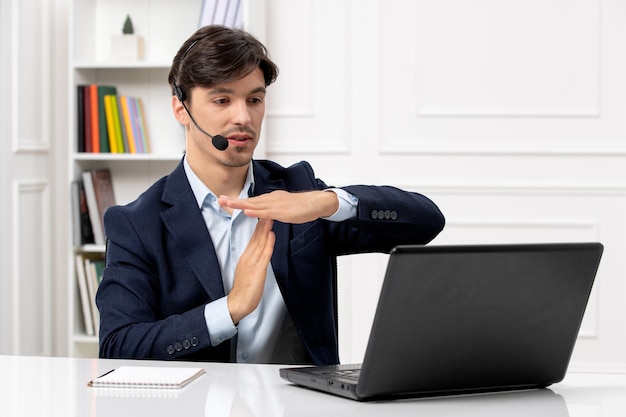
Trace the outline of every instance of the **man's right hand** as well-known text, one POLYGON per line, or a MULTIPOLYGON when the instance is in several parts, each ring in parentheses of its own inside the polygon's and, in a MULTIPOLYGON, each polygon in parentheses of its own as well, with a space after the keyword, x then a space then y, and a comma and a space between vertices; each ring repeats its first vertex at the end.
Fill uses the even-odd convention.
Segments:
POLYGON ((256 309, 262 297, 268 268, 274 248, 275 236, 272 230, 273 221, 269 219, 259 219, 258 223, 248 244, 238 262, 235 273, 233 287, 228 296, 227 304, 233 322, 236 326, 239 321, 256 309))
POLYGON ((242 210, 246 216, 251 217, 272 219, 285 223, 300 224, 313 221, 323 217, 328 217, 335 213, 339 207, 339 201, 336 194, 322 190, 317 190, 298 192, 290 192, 282 190, 277 190, 265 194, 243 199, 233 199, 226 196, 219 197, 218 202, 223 207, 242 210))

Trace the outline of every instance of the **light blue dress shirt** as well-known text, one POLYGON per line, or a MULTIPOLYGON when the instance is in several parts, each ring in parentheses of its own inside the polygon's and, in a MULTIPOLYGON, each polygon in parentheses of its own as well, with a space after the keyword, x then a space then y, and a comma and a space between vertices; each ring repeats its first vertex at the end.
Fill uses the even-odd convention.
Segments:
MULTIPOLYGON (((237 335, 237 362, 258 363, 269 363, 283 322, 288 313, 271 265, 269 265, 263 295, 259 306, 250 314, 241 320, 236 328, 233 323, 227 305, 228 295, 205 305, 205 318, 213 347, 237 335)), ((240 210, 234 210, 231 215, 220 207, 217 201, 217 196, 198 178, 189 165, 185 157, 184 164, 185 172, 213 242, 221 270, 225 294, 229 294, 233 286, 235 271, 239 259, 252 235, 258 220, 247 216, 240 210)), ((326 219, 332 221, 341 221, 355 217, 358 199, 342 189, 329 188, 339 196, 339 208, 336 213, 326 219)), ((246 181, 238 198, 245 199, 252 195, 254 184, 253 166, 250 162, 246 181)))

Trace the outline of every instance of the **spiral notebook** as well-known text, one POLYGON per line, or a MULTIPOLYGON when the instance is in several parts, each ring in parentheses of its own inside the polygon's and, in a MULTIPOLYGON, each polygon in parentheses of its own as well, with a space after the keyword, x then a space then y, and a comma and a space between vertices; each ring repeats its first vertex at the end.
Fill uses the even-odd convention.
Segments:
POLYGON ((178 389, 183 387, 203 375, 206 371, 202 368, 168 367, 121 366, 106 373, 88 382, 88 386, 98 388, 115 388, 148 389, 178 389))

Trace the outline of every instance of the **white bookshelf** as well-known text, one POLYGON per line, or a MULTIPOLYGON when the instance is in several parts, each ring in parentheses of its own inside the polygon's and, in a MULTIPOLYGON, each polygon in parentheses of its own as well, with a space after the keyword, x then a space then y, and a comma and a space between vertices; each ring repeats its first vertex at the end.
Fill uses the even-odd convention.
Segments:
MULTIPOLYGON (((181 44, 198 28, 202 0, 71 0, 70 5, 69 53, 70 83, 68 110, 69 120, 68 142, 69 162, 68 182, 79 178, 83 171, 98 168, 109 168, 112 174, 113 186, 117 204, 125 204, 133 200, 156 180, 172 171, 181 158, 184 150, 184 132, 171 113, 171 93, 167 80, 171 61, 181 44), (150 139, 151 152, 147 154, 78 153, 76 89, 78 85, 91 83, 115 85, 119 94, 140 97, 144 105, 150 139), (135 34, 143 36, 145 45, 144 60, 125 63, 111 61, 111 36, 121 34, 126 14, 131 16, 135 34)), ((98 336, 86 336, 77 285, 74 257, 77 253, 104 253, 104 246, 89 245, 82 247, 70 247, 68 260, 70 274, 68 278, 69 304, 69 356, 97 357, 98 336)), ((247 16, 254 16, 254 25, 246 24, 246 28, 261 38, 264 23, 256 17, 263 16, 264 1, 255 0, 251 2, 244 1, 244 22, 253 22, 247 16)))

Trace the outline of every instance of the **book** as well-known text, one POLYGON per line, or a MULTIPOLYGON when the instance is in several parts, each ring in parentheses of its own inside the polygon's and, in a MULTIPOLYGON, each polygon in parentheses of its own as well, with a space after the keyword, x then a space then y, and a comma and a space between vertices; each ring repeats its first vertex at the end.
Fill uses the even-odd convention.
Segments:
POLYGON ((99 330, 100 323, 99 314, 95 301, 95 296, 101 279, 105 261, 103 253, 76 253, 75 260, 76 275, 83 318, 85 327, 85 331, 87 335, 95 335, 99 330))
POLYGON ((104 232, 103 218, 105 212, 110 206, 115 205, 115 198, 111 174, 108 168, 88 170, 82 173, 85 193, 90 220, 94 236, 94 243, 98 245, 104 245, 106 240, 104 232))
POLYGON ((105 116, 107 128, 107 134, 109 141, 109 149, 111 153, 118 153, 117 146, 117 137, 114 118, 117 116, 113 114, 113 107, 112 100, 115 100, 115 96, 111 95, 105 95, 104 98, 105 112, 105 116))
MULTIPOLYGON (((76 180, 71 182, 71 198, 72 232, 72 241, 74 246, 80 246, 82 243, 81 229, 80 198, 80 187, 82 187, 79 181, 76 180)), ((83 194, 84 196, 84 189, 83 194)))
POLYGON ((217 24, 235 28, 243 28, 243 17, 241 0, 204 0, 202 5, 200 17, 199 28, 211 24, 217 24))
POLYGON ((84 188, 82 180, 74 180, 71 184, 72 213, 73 231, 73 242, 74 246, 79 246, 94 243, 94 238, 88 210, 84 188))
POLYGON ((96 293, 101 279, 101 275, 104 265, 104 257, 100 254, 83 254, 84 273, 86 281, 89 298, 89 307, 91 311, 94 329, 95 332, 98 332, 100 327, 100 321, 99 312, 95 300, 96 293))
POLYGON ((96 259, 92 260, 91 264, 93 275, 94 273, 94 279, 96 287, 97 288, 102 281, 103 277, 103 273, 105 266, 105 258, 103 254, 102 256, 96 259))
POLYGON ((106 114, 105 96, 118 94, 115 86, 107 85, 97 85, 97 108, 98 116, 99 138, 99 152, 104 153, 110 152, 110 148, 109 133, 106 114))
POLYGON ((126 152, 124 145, 123 135, 122 130, 122 126, 118 104, 119 100, 117 95, 115 95, 110 97, 110 103, 112 111, 113 127, 115 131, 115 136, 116 146, 115 144, 116 153, 122 153, 126 152))
POLYGON ((84 85, 77 85, 76 89, 77 97, 77 146, 76 148, 77 152, 85 152, 85 117, 84 112, 85 108, 84 97, 84 85))
POLYGON ((131 124, 135 146, 136 153, 145 153, 144 146, 144 140, 142 137, 142 132, 140 126, 140 121, 138 111, 138 106, 137 104, 138 98, 132 97, 128 97, 128 108, 131 124))
POLYGON ((137 107, 138 121, 140 130, 143 143, 142 145, 145 153, 150 153, 150 143, 149 132, 147 126, 146 118, 145 113, 143 102, 141 98, 137 98, 136 103, 137 107))
POLYGON ((136 366, 120 366, 88 382, 87 386, 98 388, 130 388, 153 389, 180 389, 201 376, 205 373, 204 368, 170 367, 136 366))
POLYGON ((136 145, 136 141, 134 133, 133 125, 133 121, 131 117, 129 97, 123 95, 119 97, 120 101, 121 111, 120 117, 123 121, 123 125, 125 130, 125 134, 126 140, 125 144, 129 144, 128 145, 127 149, 129 153, 137 153, 136 145))
POLYGON ((92 145, 92 136, 93 130, 92 130, 91 107, 91 91, 88 85, 84 85, 80 88, 82 88, 83 94, 83 111, 84 131, 82 149, 87 153, 93 152, 92 145))
POLYGON ((98 245, 104 245, 104 238, 103 225, 99 222, 98 207, 95 196, 95 191, 91 174, 88 170, 82 173, 84 190, 89 213, 90 222, 94 236, 94 243, 98 245))
POLYGON ((223 25, 234 28, 243 28, 243 14, 241 8, 241 0, 229 0, 228 7, 224 19, 223 25))
POLYGON ((91 336, 95 334, 93 318, 87 279, 85 272, 83 254, 75 254, 75 260, 76 276, 79 292, 81 308, 83 315, 83 321, 86 334, 91 336))
POLYGON ((113 187, 111 172, 109 169, 95 169, 90 171, 93 181, 97 205, 98 205, 98 212, 100 220, 102 221, 104 214, 107 209, 115 204, 115 197, 113 187))
POLYGON ((89 88, 89 99, 90 103, 89 114, 91 129, 91 152, 96 153, 100 152, 99 126, 98 105, 98 86, 95 84, 90 84, 88 88, 89 88))
POLYGON ((117 95, 117 99, 118 117, 120 127, 122 142, 122 148, 126 153, 130 153, 130 149, 126 125, 125 120, 123 114, 122 100, 122 96, 117 95))

